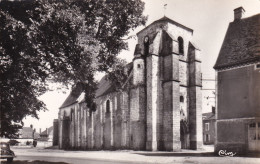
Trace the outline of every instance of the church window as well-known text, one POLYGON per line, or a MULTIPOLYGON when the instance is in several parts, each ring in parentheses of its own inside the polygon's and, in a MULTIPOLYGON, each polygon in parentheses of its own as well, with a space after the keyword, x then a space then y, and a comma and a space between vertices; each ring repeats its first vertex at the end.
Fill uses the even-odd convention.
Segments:
POLYGON ((106 102, 106 112, 109 113, 110 113, 110 101, 108 99, 106 102))
POLYGON ((179 50, 179 54, 183 55, 184 53, 184 48, 183 41, 182 37, 178 37, 178 44, 179 50))
POLYGON ((209 123, 205 123, 205 131, 209 131, 209 123))
POLYGON ((149 37, 147 36, 145 36, 144 41, 144 55, 149 55, 149 37))
POLYGON ((184 102, 184 97, 182 96, 180 96, 180 102, 184 102))

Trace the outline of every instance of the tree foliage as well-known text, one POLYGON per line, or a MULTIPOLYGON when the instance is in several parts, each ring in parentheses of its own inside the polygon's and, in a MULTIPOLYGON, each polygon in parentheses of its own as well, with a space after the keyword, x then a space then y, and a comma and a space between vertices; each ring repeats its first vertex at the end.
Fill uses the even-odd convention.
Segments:
POLYGON ((1 116, 1 136, 14 137, 18 129, 23 125, 22 120, 25 116, 29 115, 38 118, 37 111, 46 110, 45 104, 36 98, 48 90, 48 82, 58 82, 66 86, 74 84, 81 83, 87 88, 89 97, 88 107, 94 107, 93 100, 95 87, 94 74, 98 71, 106 71, 117 68, 112 66, 121 61, 117 59, 117 55, 122 50, 127 48, 127 42, 123 38, 127 36, 132 29, 145 24, 146 18, 142 13, 144 9, 144 3, 139 0, 76 0, 60 1, 32 1, 12 2, 0 1, 0 60, 1 116))

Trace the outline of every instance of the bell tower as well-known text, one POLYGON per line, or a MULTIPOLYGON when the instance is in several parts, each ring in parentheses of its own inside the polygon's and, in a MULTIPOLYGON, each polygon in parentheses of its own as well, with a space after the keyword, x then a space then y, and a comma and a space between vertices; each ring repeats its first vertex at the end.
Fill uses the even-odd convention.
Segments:
POLYGON ((145 98, 146 94, 145 87, 145 61, 141 46, 137 44, 135 49, 133 63, 133 70, 132 81, 133 85, 130 89, 130 138, 130 148, 134 150, 145 150, 145 143, 146 135, 145 130, 146 126, 145 122, 146 118, 146 102, 145 98))
POLYGON ((139 85, 144 84, 145 76, 145 62, 144 58, 142 54, 142 50, 139 44, 137 44, 135 49, 133 63, 133 85, 139 85))

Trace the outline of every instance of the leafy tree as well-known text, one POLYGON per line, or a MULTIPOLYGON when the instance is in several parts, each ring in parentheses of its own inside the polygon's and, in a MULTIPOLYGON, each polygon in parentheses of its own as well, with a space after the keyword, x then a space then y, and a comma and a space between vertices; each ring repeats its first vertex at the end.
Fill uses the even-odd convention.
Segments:
POLYGON ((93 101, 96 84, 94 80, 94 74, 98 71, 115 72, 115 65, 120 65, 121 61, 117 59, 117 55, 122 50, 127 48, 127 42, 124 38, 129 34, 130 30, 145 24, 146 18, 142 13, 144 9, 144 3, 139 0, 69 0, 64 2, 58 1, 32 1, 12 2, 0 1, 0 78, 1 126, 1 131, 0 136, 15 137, 19 128, 23 125, 22 120, 25 116, 30 115, 38 119, 37 111, 43 110, 47 110, 44 103, 36 98, 48 90, 48 82, 57 82, 66 86, 79 83, 83 84, 87 92, 88 107, 95 108, 93 101))

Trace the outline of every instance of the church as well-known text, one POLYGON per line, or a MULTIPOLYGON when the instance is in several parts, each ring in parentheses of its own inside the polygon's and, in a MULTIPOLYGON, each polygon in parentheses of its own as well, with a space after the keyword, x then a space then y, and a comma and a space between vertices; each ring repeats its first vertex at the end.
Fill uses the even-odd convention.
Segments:
POLYGON ((60 149, 105 150, 127 149, 136 150, 161 151, 174 151, 184 149, 200 149, 202 145, 202 119, 201 76, 201 54, 199 49, 193 42, 193 30, 166 17, 155 21, 137 33, 138 43, 136 44, 133 61, 124 68, 128 76, 121 91, 116 90, 114 84, 107 79, 106 76, 101 79, 95 94, 95 102, 97 106, 95 112, 87 108, 84 99, 84 92, 80 87, 73 89, 70 94, 61 106, 59 110, 58 121, 58 144, 60 149))

